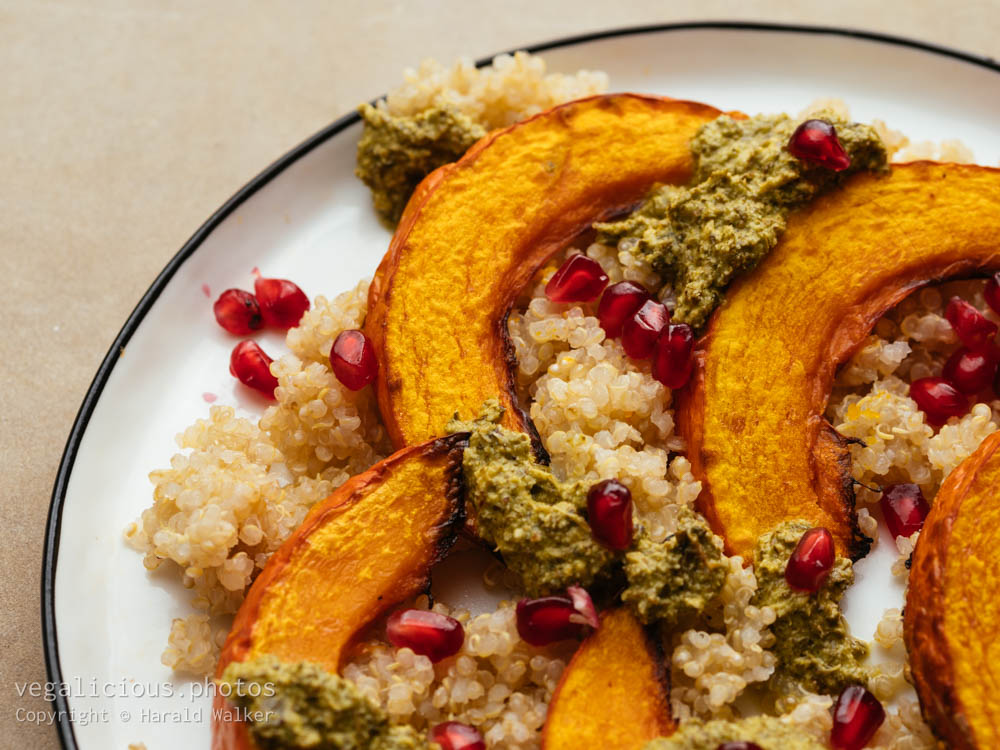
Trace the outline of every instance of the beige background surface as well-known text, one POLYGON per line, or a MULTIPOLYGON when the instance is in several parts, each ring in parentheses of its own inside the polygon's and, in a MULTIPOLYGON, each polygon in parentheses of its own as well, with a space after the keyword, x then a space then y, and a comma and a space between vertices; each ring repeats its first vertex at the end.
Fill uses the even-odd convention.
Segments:
POLYGON ((9 379, 0 390, 1 455, 0 491, 0 748, 57 748, 55 730, 18 721, 17 709, 46 709, 44 701, 18 696, 17 684, 45 679, 40 639, 39 588, 43 530, 56 469, 71 423, 95 370, 122 323, 159 270, 210 213, 273 159, 353 106, 397 83, 401 69, 428 55, 449 61, 457 55, 479 56, 564 35, 618 26, 699 19, 765 20, 840 25, 901 34, 1000 58, 1000 0, 970 0, 954 3, 907 0, 825 2, 684 0, 454 2, 303 0, 293 2, 105 0, 0 0, 0 308, 4 321, 0 352, 9 379))

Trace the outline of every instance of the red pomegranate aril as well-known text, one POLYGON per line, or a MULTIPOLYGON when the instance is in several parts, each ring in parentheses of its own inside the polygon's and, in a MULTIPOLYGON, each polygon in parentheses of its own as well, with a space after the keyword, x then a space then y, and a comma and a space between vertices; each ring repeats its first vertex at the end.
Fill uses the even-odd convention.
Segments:
POLYGON ((715 750, 763 750, 760 746, 753 742, 745 741, 731 741, 720 744, 715 750))
POLYGON ((926 416, 929 423, 934 426, 939 426, 945 423, 951 417, 959 417, 965 414, 968 409, 968 402, 966 397, 948 380, 938 377, 928 377, 913 381, 910 385, 909 394, 926 416))
POLYGON ((694 337, 693 332, 689 325, 682 323, 668 325, 657 340, 653 357, 652 372, 654 378, 667 387, 673 389, 683 388, 689 381, 693 371, 693 354, 694 337))
POLYGON ((357 391, 374 381, 378 373, 378 362, 372 341, 360 330, 349 329, 341 332, 332 344, 330 356, 331 367, 335 375, 344 386, 353 391, 357 391))
POLYGON ((988 279, 984 291, 985 299, 990 308, 995 312, 1000 313, 1000 272, 997 272, 988 279))
POLYGON ((261 348, 258 344, 252 341, 242 341, 236 345, 232 351, 230 359, 230 372, 243 384, 258 391, 269 398, 274 398, 274 390, 278 385, 278 380, 270 371, 269 367, 273 360, 261 348))
POLYGON ((833 725, 831 732, 831 745, 834 750, 861 750, 872 738, 885 719, 885 710, 876 697, 861 685, 853 685, 844 689, 838 698, 834 708, 833 725))
POLYGON ((588 521, 595 539, 602 544, 614 550, 625 550, 632 544, 634 532, 631 494, 629 488, 614 478, 595 483, 589 490, 587 499, 588 511, 588 521))
POLYGON ((231 333, 238 335, 246 335, 263 326, 263 319, 257 298, 252 294, 246 291, 234 288, 224 291, 213 305, 213 311, 216 319, 220 326, 231 333))
POLYGON ((800 124, 791 136, 787 147, 789 152, 795 157, 834 171, 841 171, 849 167, 851 162, 838 137, 834 126, 826 120, 818 119, 810 119, 800 124))
POLYGON ((581 614, 569 596, 554 595, 533 599, 521 599, 516 606, 516 621, 518 633, 524 641, 535 646, 542 646, 559 641, 579 637, 584 631, 586 615, 581 614))
POLYGON ((408 648, 417 654, 427 656, 433 663, 454 655, 460 650, 464 642, 465 633, 462 624, 457 620, 433 611, 417 609, 405 609, 394 612, 387 621, 387 637, 391 644, 398 648, 408 648))
POLYGON ((595 629, 599 628, 600 622, 599 617, 595 606, 589 592, 584 588, 578 585, 569 585, 566 591, 576 611, 575 615, 571 616, 572 620, 581 624, 587 625, 595 629))
POLYGON ((608 287, 605 291, 599 304, 597 315, 600 323, 608 338, 615 338, 621 335, 626 320, 637 311, 642 304, 651 298, 649 291, 639 284, 629 281, 622 281, 608 287))
POLYGON ((647 299, 626 321, 623 328, 621 341, 626 354, 633 359, 646 359, 652 355, 656 342, 664 328, 669 324, 670 318, 669 310, 660 302, 653 299, 647 299))
POLYGON ((997 372, 1000 357, 996 351, 988 348, 972 349, 962 347, 955 351, 947 361, 943 369, 942 376, 953 384, 958 390, 967 395, 975 394, 991 385, 997 372))
POLYGON ((893 538, 910 536, 921 529, 929 511, 929 506, 924 497, 921 489, 918 485, 910 483, 902 483, 885 487, 880 501, 880 506, 887 525, 893 538))
POLYGON ((918 484, 894 484, 882 488, 882 497, 879 501, 882 511, 882 515, 893 539, 899 536, 907 537, 923 528, 927 515, 931 510, 918 484))
POLYGON ((597 298, 607 285, 608 277, 598 262, 582 254, 577 254, 568 258, 550 279, 545 288, 545 295, 550 301, 559 303, 580 302, 588 302, 597 298))
POLYGON ((789 586, 797 591, 811 593, 818 591, 829 574, 835 562, 835 553, 832 535, 826 528, 815 527, 806 531, 801 537, 786 566, 785 579, 789 586))
POLYGON ((298 324, 302 316, 310 307, 309 299, 298 286, 290 281, 282 279, 260 277, 255 280, 254 287, 264 321, 269 325, 284 329, 290 328, 298 324))
POLYGON ((958 297, 952 297, 945 310, 945 316, 951 325, 960 341, 966 346, 972 348, 978 348, 988 344, 998 331, 998 326, 987 318, 974 306, 958 297))
POLYGON ((434 726, 431 733, 431 740, 441 746, 442 750, 485 750, 486 746, 482 734, 476 729, 468 725, 455 721, 449 721, 434 726))

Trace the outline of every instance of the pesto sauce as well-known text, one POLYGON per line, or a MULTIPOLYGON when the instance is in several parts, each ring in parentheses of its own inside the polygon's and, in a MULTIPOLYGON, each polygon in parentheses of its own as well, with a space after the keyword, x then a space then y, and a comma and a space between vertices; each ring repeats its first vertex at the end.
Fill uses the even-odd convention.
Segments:
POLYGON ((756 716, 737 720, 714 720, 706 722, 693 718, 683 722, 672 736, 653 740, 644 745, 642 750, 716 750, 723 743, 735 741, 754 742, 764 750, 825 750, 827 745, 796 727, 771 716, 756 716))
POLYGON ((855 580, 850 560, 838 556, 832 570, 819 591, 813 594, 798 592, 790 588, 785 580, 784 573, 788 560, 804 532, 811 527, 806 521, 788 521, 759 538, 754 553, 754 569, 759 585, 752 603, 758 607, 770 606, 776 612, 776 621, 770 626, 776 640, 772 649, 777 659, 777 667, 770 684, 776 691, 786 693, 797 684, 813 692, 835 695, 850 684, 867 684, 869 672, 862 664, 870 652, 867 644, 851 636, 839 605, 846 588, 855 580))
POLYGON ((549 468, 534 461, 530 439, 526 434, 498 427, 503 412, 497 400, 486 401, 478 420, 470 423, 452 419, 447 428, 449 432, 470 432, 469 445, 464 451, 463 466, 467 496, 480 538, 496 547, 508 568, 518 575, 529 597, 557 593, 573 583, 586 587, 610 569, 616 555, 594 540, 584 514, 588 488, 584 483, 559 481, 549 468))
POLYGON ((481 538, 496 546, 508 568, 518 575, 528 596, 539 596, 561 592, 574 583, 586 587, 600 579, 610 578, 623 563, 628 585, 622 597, 644 624, 663 619, 671 624, 700 613, 721 590, 727 573, 721 545, 702 518, 689 509, 681 512, 678 532, 662 542, 653 541, 640 527, 632 547, 623 557, 594 540, 586 515, 588 483, 559 481, 548 467, 535 463, 529 436, 498 426, 503 412, 497 400, 486 401, 479 418, 471 423, 453 419, 447 426, 448 432, 470 432, 470 439, 462 460, 467 496, 481 538))
POLYGON ((721 301, 725 287, 737 275, 753 269, 775 246, 785 227, 788 214, 824 191, 841 184, 848 175, 864 170, 885 171, 888 158, 885 146, 871 126, 847 122, 827 113, 820 116, 834 124, 840 141, 851 159, 851 166, 839 173, 792 157, 785 147, 799 122, 785 115, 762 115, 739 121, 725 114, 701 127, 690 144, 696 167, 689 186, 659 186, 633 214, 620 221, 595 225, 600 243, 632 247, 631 253, 650 264, 674 290, 677 305, 672 318, 699 328, 721 301))
POLYGON ((389 226, 397 223, 411 195, 422 179, 436 168, 459 159, 469 147, 486 134, 484 128, 456 109, 449 107, 431 107, 412 117, 394 117, 384 110, 365 103, 359 109, 365 127, 358 145, 356 175, 371 189, 376 212, 389 226))
POLYGON ((624 568, 629 584, 622 595, 622 600, 631 607, 641 621, 647 623, 662 621, 667 625, 674 626, 703 612, 712 600, 716 598, 724 585, 728 568, 724 558, 721 540, 712 533, 704 519, 689 508, 681 508, 678 520, 678 529, 662 543, 655 542, 644 535, 638 536, 632 550, 625 554, 624 568))
POLYGON ((257 719, 248 721, 248 729, 261 750, 428 750, 429 744, 416 730, 407 726, 391 726, 385 712, 358 691, 353 683, 310 662, 283 663, 273 656, 266 655, 251 660, 229 664, 218 682, 231 688, 227 699, 249 716, 257 719))

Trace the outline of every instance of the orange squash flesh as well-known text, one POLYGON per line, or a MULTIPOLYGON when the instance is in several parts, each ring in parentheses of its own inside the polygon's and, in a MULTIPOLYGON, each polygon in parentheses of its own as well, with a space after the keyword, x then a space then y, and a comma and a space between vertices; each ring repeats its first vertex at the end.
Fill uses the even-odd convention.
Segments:
POLYGON ((1000 433, 994 433, 985 440, 979 449, 949 475, 936 497, 913 554, 904 618, 904 634, 914 681, 926 720, 951 749, 960 750, 1000 748, 1000 599, 996 594, 1000 570, 1000 433))
POLYGON ((860 557, 869 545, 856 526, 848 446, 823 417, 837 367, 857 349, 880 316, 909 293, 930 281, 1000 269, 1000 170, 974 166, 922 162, 895 166, 890 176, 861 175, 792 216, 778 245, 754 272, 733 283, 699 345, 697 375, 681 397, 676 414, 695 476, 704 483, 698 507, 725 541, 727 552, 749 558, 757 538, 786 519, 801 518, 832 531, 839 554, 860 557))
POLYGON ((675 728, 670 709, 668 677, 660 650, 629 610, 622 608, 606 612, 602 615, 600 627, 583 642, 568 665, 551 700, 543 732, 542 750, 581 750, 585 748, 601 748, 605 750, 639 750, 650 740, 672 734, 675 728))
MULTIPOLYGON (((221 655, 216 675, 221 675, 229 663, 268 654, 287 662, 309 660, 336 674, 358 633, 388 608, 419 593, 427 586, 430 567, 447 553, 463 520, 460 483, 461 448, 465 435, 457 435, 401 450, 343 485, 312 509, 301 525, 271 558, 256 580, 237 614, 221 655)), ((213 750, 244 750, 253 746, 241 721, 213 721, 213 750)), ((216 707, 225 707, 224 699, 216 698, 216 707)))
POLYGON ((423 181, 411 199, 371 287, 365 331, 374 343, 380 364, 377 388, 380 411, 394 446, 412 445, 440 434, 457 408, 462 419, 473 419, 486 399, 499 397, 506 408, 503 426, 538 436, 526 415, 519 409, 514 394, 513 354, 506 333, 506 318, 518 295, 545 261, 593 223, 630 209, 657 183, 687 181, 693 165, 687 142, 699 127, 721 113, 704 104, 627 94, 592 97, 562 105, 481 139, 459 162, 439 168, 423 181))

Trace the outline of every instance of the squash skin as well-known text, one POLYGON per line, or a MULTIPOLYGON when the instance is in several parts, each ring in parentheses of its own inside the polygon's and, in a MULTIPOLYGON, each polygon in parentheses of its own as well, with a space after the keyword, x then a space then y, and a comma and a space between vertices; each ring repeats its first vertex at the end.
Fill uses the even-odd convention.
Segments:
POLYGON ((672 734, 676 727, 671 714, 669 698, 669 677, 660 647, 626 607, 602 613, 600 627, 583 641, 564 672, 551 701, 543 730, 542 750, 580 750, 584 748, 602 748, 606 750, 640 750, 650 740, 672 734))
MULTIPOLYGON (((427 588, 430 568, 447 554, 465 518, 460 459, 467 435, 462 433, 401 450, 347 482, 311 510, 302 524, 272 556, 251 587, 236 616, 221 655, 215 676, 220 677, 229 663, 270 653, 286 661, 309 660, 336 674, 360 631, 387 609, 427 588)), ((255 746, 243 722, 213 719, 213 750, 252 750, 255 746)), ((215 695, 214 708, 233 710, 221 695, 215 695)))
POLYGON ((531 434, 539 457, 545 457, 536 430, 517 403, 514 354, 505 329, 507 317, 521 291, 547 259, 567 245, 594 222, 617 215, 638 203, 655 183, 687 181, 693 166, 687 142, 699 127, 722 113, 708 105, 630 94, 591 97, 565 104, 482 138, 460 161, 436 170, 421 183, 411 199, 370 288, 365 332, 373 340, 380 365, 376 391, 382 417, 395 448, 418 443, 440 434, 457 408, 461 419, 474 418, 484 400, 499 397, 506 410, 502 426, 531 434))
POLYGON ((1000 747, 1000 694, 996 693, 1000 677, 1000 601, 996 596, 996 585, 1000 577, 997 552, 1000 547, 1000 504, 996 500, 1000 481, 1000 433, 992 433, 971 456, 950 473, 937 495, 911 559, 910 583, 904 613, 904 638, 909 655, 913 679, 925 719, 950 748, 963 750, 1000 747))
POLYGON ((696 377, 680 395, 676 418, 696 477, 704 483, 697 507, 725 541, 727 553, 748 560, 757 537, 786 519, 801 518, 832 531, 839 554, 857 559, 866 553, 870 543, 857 528, 848 444, 823 417, 837 367, 859 347, 877 320, 904 296, 932 281, 1000 269, 1000 170, 976 166, 920 162, 894 166, 890 176, 862 174, 789 217, 788 226, 774 251, 756 269, 733 284, 698 345, 696 377))

